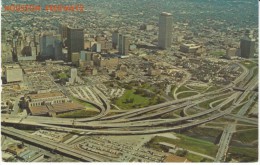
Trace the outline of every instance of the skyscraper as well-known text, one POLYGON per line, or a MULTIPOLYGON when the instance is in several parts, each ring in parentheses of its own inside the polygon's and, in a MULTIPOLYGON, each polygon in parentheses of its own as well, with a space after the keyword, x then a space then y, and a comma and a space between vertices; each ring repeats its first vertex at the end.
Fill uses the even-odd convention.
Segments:
POLYGON ((166 49, 170 48, 171 47, 172 39, 172 14, 164 12, 163 11, 160 15, 159 20, 159 29, 158 44, 159 48, 166 49))
POLYGON ((65 40, 63 39, 67 38, 67 25, 65 24, 60 24, 59 28, 59 32, 61 35, 62 40, 65 40))
POLYGON ((252 32, 251 32, 248 30, 247 30, 244 37, 241 39, 240 43, 241 57, 246 58, 252 58, 254 57, 255 49, 255 40, 253 39, 252 32))
POLYGON ((79 29, 73 28, 68 27, 67 33, 68 49, 68 61, 71 61, 71 57, 72 53, 79 52, 84 49, 84 36, 83 29, 79 29))
POLYGON ((55 44, 54 42, 55 46, 54 49, 55 55, 55 59, 58 60, 62 60, 63 59, 62 50, 62 42, 59 40, 55 40, 55 44))
POLYGON ((123 55, 127 55, 129 51, 129 41, 128 37, 121 34, 119 36, 118 48, 119 54, 123 55))
POLYGON ((51 33, 46 33, 48 32, 44 33, 40 36, 40 59, 47 59, 52 58, 50 59, 55 59, 57 60, 62 58, 62 49, 61 36, 59 35, 54 35, 51 33))
POLYGON ((112 45, 114 49, 116 49, 118 45, 119 37, 119 32, 118 31, 114 31, 112 34, 112 45))
POLYGON ((46 33, 42 35, 40 39, 40 56, 43 57, 54 57, 55 51, 54 53, 55 49, 54 50, 55 36, 54 38, 53 34, 46 33))

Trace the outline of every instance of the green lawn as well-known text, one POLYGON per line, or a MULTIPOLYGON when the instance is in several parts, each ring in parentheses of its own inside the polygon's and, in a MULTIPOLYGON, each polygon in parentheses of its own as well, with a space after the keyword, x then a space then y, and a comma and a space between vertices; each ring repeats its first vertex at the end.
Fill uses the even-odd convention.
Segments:
POLYGON ((193 96, 197 94, 197 92, 185 92, 180 94, 176 97, 179 99, 180 99, 188 97, 193 96))
POLYGON ((184 85, 180 87, 179 87, 177 91, 175 92, 177 93, 185 91, 191 91, 189 88, 185 87, 185 85, 184 85))
POLYGON ((236 126, 236 130, 237 130, 240 131, 238 130, 250 129, 258 127, 256 125, 252 125, 248 124, 250 125, 238 125, 236 126))
POLYGON ((200 112, 200 110, 196 109, 189 109, 185 112, 189 115, 191 115, 196 114, 200 112))
POLYGON ((80 104, 85 106, 86 108, 97 109, 94 105, 91 104, 81 100, 74 97, 72 97, 72 101, 80 104))
POLYGON ((59 75, 58 75, 60 79, 67 79, 68 77, 68 75, 66 73, 62 72, 63 73, 59 73, 59 75))
POLYGON ((210 104, 212 102, 216 101, 217 99, 218 98, 214 99, 211 99, 201 103, 200 102, 198 106, 206 109, 210 109, 209 103, 210 104))
POLYGON ((107 112, 109 113, 105 115, 107 116, 111 116, 123 113, 121 112, 107 112))
POLYGON ((185 157, 192 162, 212 162, 212 160, 205 159, 204 157, 190 153, 188 153, 185 157))
POLYGON ((211 156, 215 157, 218 148, 217 146, 210 142, 194 138, 179 134, 176 134, 177 137, 179 137, 179 139, 172 139, 165 137, 155 136, 148 144, 148 146, 153 147, 155 146, 157 149, 160 148, 158 145, 159 142, 166 142, 188 150, 194 151, 211 156))
POLYGON ((171 92, 169 94, 170 97, 174 98, 173 95, 174 91, 176 87, 176 85, 172 85, 171 88, 171 92))
MULTIPOLYGON (((222 132, 223 131, 218 129, 212 128, 207 128, 195 127, 197 128, 192 128, 194 129, 190 130, 193 134, 194 135, 195 133, 195 136, 192 137, 197 138, 198 138, 202 136, 217 138, 217 136, 219 136, 222 132)), ((213 126, 213 125, 208 125, 208 124, 207 122, 207 126, 213 126)), ((220 127, 222 126, 218 125, 217 126, 217 127, 221 126, 220 127)), ((215 126, 217 125, 214 125, 215 126)))
POLYGON ((199 162, 204 158, 202 157, 197 155, 191 154, 193 153, 188 153, 186 156, 187 159, 192 162, 199 162))
MULTIPOLYGON (((199 106, 203 108, 209 109, 210 108, 209 104, 212 102, 216 101, 220 99, 222 99, 228 96, 226 95, 222 96, 221 96, 211 99, 210 99, 201 103, 199 103, 199 106)), ((219 102, 218 104, 220 104, 219 102)))
POLYGON ((231 157, 241 162, 253 162, 258 161, 258 150, 257 148, 253 148, 239 147, 233 147, 233 146, 229 148, 228 152, 231 153, 231 157))
POLYGON ((220 100, 211 105, 214 107, 218 106, 220 104, 224 101, 226 100, 220 100))
POLYGON ((55 71, 51 73, 52 75, 55 79, 65 79, 69 78, 70 72, 71 71, 67 70, 65 71, 55 71))
POLYGON ((213 86, 207 89, 209 90, 205 91, 208 92, 214 91, 221 88, 222 87, 217 86, 213 86))
POLYGON ((176 113, 173 112, 169 112, 171 113, 167 113, 159 117, 162 119, 172 119, 177 118, 174 114, 176 113))
POLYGON ((257 127, 256 129, 250 130, 239 132, 237 132, 235 133, 233 138, 235 139, 233 140, 238 140, 242 142, 243 143, 250 143, 254 141, 254 140, 258 140, 258 132, 257 127))
POLYGON ((90 117, 95 116, 99 114, 100 113, 96 111, 84 110, 75 110, 77 111, 72 111, 56 115, 56 117, 61 118, 79 118, 90 117))
POLYGON ((231 101, 225 105, 221 107, 221 111, 222 109, 223 111, 227 109, 232 106, 233 102, 233 100, 231 101))
POLYGON ((171 85, 171 89, 172 93, 177 86, 175 85, 171 85))
POLYGON ((114 101, 114 102, 119 108, 124 109, 130 109, 134 108, 145 107, 151 104, 150 103, 150 102, 148 97, 144 97, 140 95, 135 94, 135 90, 133 89, 131 90, 126 90, 124 94, 119 98, 114 101))
POLYGON ((211 55, 216 56, 222 56, 226 54, 224 51, 213 51, 215 52, 210 52, 211 55))
POLYGON ((193 85, 189 85, 187 86, 197 91, 203 91, 207 89, 209 87, 205 86, 197 86, 193 85))
POLYGON ((257 64, 253 62, 249 61, 242 61, 244 62, 240 62, 240 63, 249 69, 253 68, 253 67, 257 66, 257 64))
POLYGON ((239 106, 232 110, 234 111, 230 112, 233 114, 237 114, 244 105, 240 105, 242 106, 239 106))

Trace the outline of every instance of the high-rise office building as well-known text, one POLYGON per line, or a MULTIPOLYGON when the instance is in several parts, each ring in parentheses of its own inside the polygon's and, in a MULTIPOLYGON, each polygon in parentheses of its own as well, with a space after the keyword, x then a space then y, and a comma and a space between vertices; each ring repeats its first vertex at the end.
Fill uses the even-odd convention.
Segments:
POLYGON ((254 57, 255 49, 255 39, 253 39, 253 36, 251 31, 247 30, 244 37, 241 39, 240 43, 241 57, 246 58, 252 58, 254 57))
POLYGON ((57 60, 62 58, 62 46, 61 39, 60 35, 54 35, 51 33, 44 33, 40 38, 40 55, 41 59, 45 59, 50 58, 55 59, 57 60))
POLYGON ((68 28, 67 24, 60 24, 59 28, 59 32, 61 35, 62 40, 65 40, 63 39, 67 38, 67 26, 68 28))
POLYGON ((44 58, 54 57, 55 51, 54 45, 55 41, 55 36, 54 38, 53 34, 51 34, 45 33, 47 34, 43 34, 40 38, 40 56, 44 58))
POLYGON ((159 20, 159 29, 158 44, 159 48, 166 49, 170 48, 171 47, 172 39, 172 14, 164 12, 163 11, 160 15, 159 20))
POLYGON ((112 45, 114 49, 117 49, 119 40, 119 32, 118 31, 114 31, 112 34, 112 45))
POLYGON ((127 55, 129 51, 129 39, 128 37, 121 34, 119 35, 118 50, 120 55, 127 55))
POLYGON ((63 59, 62 48, 62 42, 59 40, 55 40, 55 44, 54 42, 55 46, 54 49, 55 55, 54 55, 56 60, 62 60, 63 59))
POLYGON ((83 29, 79 29, 73 28, 68 27, 67 32, 68 49, 68 61, 71 61, 71 57, 72 53, 79 52, 84 49, 84 36, 83 29))

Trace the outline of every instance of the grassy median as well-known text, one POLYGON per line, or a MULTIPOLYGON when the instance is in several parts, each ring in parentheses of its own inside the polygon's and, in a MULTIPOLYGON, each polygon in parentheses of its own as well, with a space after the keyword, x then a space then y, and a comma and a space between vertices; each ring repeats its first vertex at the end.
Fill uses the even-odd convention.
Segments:
POLYGON ((240 131, 235 133, 233 138, 234 140, 238 140, 242 142, 243 143, 250 143, 254 141, 258 140, 258 129, 256 128, 254 129, 253 127, 252 131, 250 128, 250 130, 240 131))
POLYGON ((95 116, 99 114, 99 112, 90 110, 85 110, 85 109, 83 110, 77 110, 64 113, 56 115, 56 117, 61 118, 80 118, 91 117, 95 116))
POLYGON ((229 148, 228 153, 230 153, 232 158, 233 158, 239 161, 240 162, 253 162, 258 161, 258 150, 257 148, 253 148, 239 147, 233 147, 233 146, 229 148))
POLYGON ((194 138, 179 134, 176 134, 176 136, 180 139, 173 139, 165 137, 157 136, 156 136, 150 141, 145 145, 148 147, 153 148, 157 150, 164 151, 165 151, 165 148, 161 145, 157 144, 160 142, 164 142, 176 145, 178 147, 183 148, 187 150, 195 151, 202 154, 208 155, 213 157, 216 155, 218 147, 214 144, 210 142, 194 138))

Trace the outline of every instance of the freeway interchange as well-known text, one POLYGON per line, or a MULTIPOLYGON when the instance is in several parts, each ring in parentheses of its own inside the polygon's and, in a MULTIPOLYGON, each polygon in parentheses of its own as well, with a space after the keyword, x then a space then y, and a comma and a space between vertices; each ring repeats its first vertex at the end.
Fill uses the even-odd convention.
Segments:
POLYGON ((81 135, 81 136, 85 134, 90 135, 136 135, 153 134, 176 131, 191 128, 214 120, 220 118, 233 118, 235 121, 229 124, 224 130, 221 137, 218 152, 215 160, 216 162, 225 161, 225 159, 232 136, 236 129, 236 122, 241 121, 248 123, 258 125, 257 121, 244 116, 253 102, 257 97, 257 92, 253 91, 258 87, 258 76, 253 77, 253 71, 257 68, 248 69, 241 64, 237 63, 243 70, 243 73, 230 84, 216 90, 182 99, 179 99, 143 108, 135 109, 119 114, 110 116, 106 116, 110 110, 110 102, 102 92, 97 88, 93 86, 93 90, 98 97, 101 103, 96 103, 87 99, 82 97, 77 98, 81 100, 93 104, 100 109, 100 113, 94 117, 79 119, 69 118, 65 119, 48 117, 26 116, 21 116, 10 114, 2 114, 1 122, 2 124, 2 134, 45 147, 49 149, 54 149, 62 154, 69 155, 83 161, 115 161, 108 158, 98 156, 85 153, 80 153, 74 149, 73 150, 69 147, 62 144, 54 144, 54 142, 46 141, 40 138, 28 138, 28 134, 11 127, 9 126, 20 126, 18 125, 30 126, 44 129, 64 132, 68 132, 81 135), (224 97, 219 104, 215 106, 211 105, 211 107, 194 114, 189 114, 189 109, 207 101, 219 98, 220 97, 224 97), (173 119, 160 119, 162 115, 182 109, 184 111, 184 115, 173 119), (244 105, 236 114, 232 114, 233 111, 241 105, 244 105), (253 93, 251 98, 248 101, 244 101, 250 93, 253 93), (233 89, 236 87, 243 88, 243 91, 233 89))

